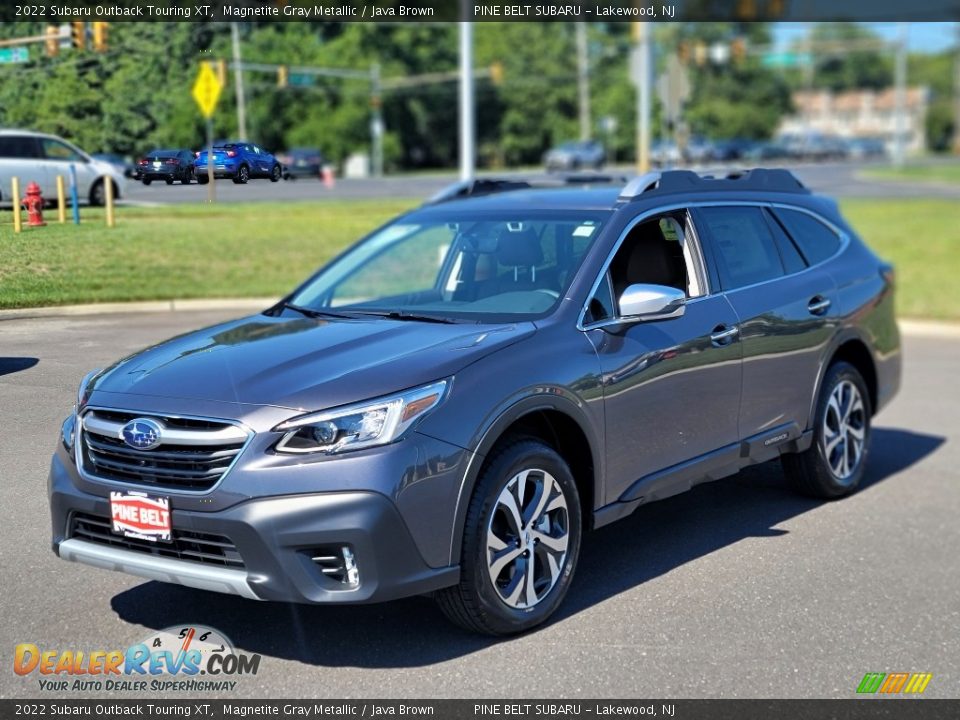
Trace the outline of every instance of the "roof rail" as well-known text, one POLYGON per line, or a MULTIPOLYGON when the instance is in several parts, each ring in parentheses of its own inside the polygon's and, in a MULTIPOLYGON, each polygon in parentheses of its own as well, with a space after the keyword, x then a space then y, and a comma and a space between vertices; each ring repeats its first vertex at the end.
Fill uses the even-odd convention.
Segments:
POLYGON ((752 169, 719 171, 718 175, 713 173, 701 174, 687 170, 653 171, 632 179, 623 189, 619 196, 620 200, 631 200, 647 193, 657 192, 672 193, 678 192, 743 190, 784 192, 809 194, 809 191, 792 172, 784 169, 773 169, 756 168, 752 169))
POLYGON ((435 204, 457 199, 480 196, 531 188, 558 188, 574 185, 586 186, 597 185, 615 185, 627 182, 627 177, 620 175, 614 175, 587 173, 580 173, 533 180, 516 177, 508 178, 478 178, 457 182, 442 189, 428 200, 426 204, 435 204))

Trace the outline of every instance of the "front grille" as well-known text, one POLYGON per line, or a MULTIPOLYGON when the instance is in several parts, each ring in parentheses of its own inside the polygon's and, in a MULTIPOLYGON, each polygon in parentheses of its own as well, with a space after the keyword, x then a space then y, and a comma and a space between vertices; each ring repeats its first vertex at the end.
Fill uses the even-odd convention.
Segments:
POLYGON ((80 458, 83 470, 95 478, 150 487, 190 491, 207 491, 221 479, 239 454, 248 438, 247 432, 235 425, 221 421, 138 414, 109 410, 93 409, 83 415, 80 448, 80 458), (153 420, 161 427, 160 445, 144 451, 130 446, 123 440, 123 427, 132 420, 141 418, 153 420))
POLYGON ((150 541, 116 535, 111 532, 111 523, 109 519, 84 513, 74 513, 70 522, 69 537, 118 548, 151 554, 157 556, 237 569, 245 567, 243 561, 233 542, 227 537, 219 535, 173 528, 172 533, 172 542, 168 543, 150 541))

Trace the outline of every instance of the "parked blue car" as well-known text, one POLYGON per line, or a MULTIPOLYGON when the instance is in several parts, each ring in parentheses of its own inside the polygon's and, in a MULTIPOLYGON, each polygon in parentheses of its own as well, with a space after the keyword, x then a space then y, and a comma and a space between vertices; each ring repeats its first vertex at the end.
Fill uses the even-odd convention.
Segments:
MULTIPOLYGON (((235 184, 246 184, 250 178, 268 178, 274 182, 280 181, 282 174, 281 164, 274 155, 257 145, 242 141, 220 143, 213 147, 213 169, 215 178, 231 178, 235 184)), ((196 154, 196 159, 194 164, 196 176, 201 185, 208 182, 208 162, 207 151, 201 151, 196 154)))

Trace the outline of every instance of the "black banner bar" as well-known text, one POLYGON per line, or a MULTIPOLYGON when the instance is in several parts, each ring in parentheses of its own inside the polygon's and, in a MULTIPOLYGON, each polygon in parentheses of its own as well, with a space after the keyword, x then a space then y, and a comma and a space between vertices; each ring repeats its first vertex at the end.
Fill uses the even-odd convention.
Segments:
POLYGON ((345 720, 399 718, 439 718, 443 720, 551 720, 637 717, 670 720, 943 720, 960 718, 960 700, 881 698, 872 697, 852 700, 427 700, 215 700, 200 699, 180 700, 0 700, 0 715, 3 719, 83 717, 98 718, 193 718, 228 719, 311 718, 317 720, 345 720))
POLYGON ((15 0, 0 7, 0 19, 8 21, 41 21, 51 23, 79 20, 119 22, 142 21, 208 22, 215 21, 276 22, 447 22, 467 20, 478 22, 524 22, 741 21, 892 21, 925 22, 960 20, 960 0, 740 0, 595 0, 591 2, 564 0, 370 0, 168 0, 116 0, 112 2, 81 0, 42 0, 31 2, 15 0))

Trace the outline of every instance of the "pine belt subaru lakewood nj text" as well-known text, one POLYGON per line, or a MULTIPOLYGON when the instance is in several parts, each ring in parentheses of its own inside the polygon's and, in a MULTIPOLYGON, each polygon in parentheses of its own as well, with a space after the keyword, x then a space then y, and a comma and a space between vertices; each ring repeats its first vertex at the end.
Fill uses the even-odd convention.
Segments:
POLYGON ((852 493, 865 473, 873 414, 889 401, 899 387, 901 352, 894 315, 893 269, 870 252, 829 199, 814 196, 786 171, 757 169, 717 179, 679 170, 641 176, 623 188, 526 189, 523 182, 479 181, 467 184, 382 227, 336 258, 281 302, 261 314, 176 337, 86 376, 53 458, 49 480, 54 551, 63 559, 252 599, 310 603, 362 603, 432 592, 449 618, 474 631, 505 635, 535 627, 556 611, 571 584, 584 532, 624 517, 641 505, 735 473, 746 465, 779 458, 789 480, 802 492, 829 499, 852 493))

